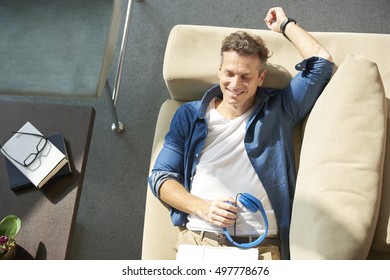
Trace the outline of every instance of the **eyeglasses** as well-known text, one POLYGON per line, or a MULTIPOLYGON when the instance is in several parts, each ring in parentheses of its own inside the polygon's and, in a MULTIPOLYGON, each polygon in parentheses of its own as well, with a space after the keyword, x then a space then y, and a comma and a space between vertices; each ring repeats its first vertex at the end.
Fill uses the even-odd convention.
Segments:
POLYGON ((19 134, 35 136, 40 138, 40 139, 36 146, 36 151, 29 154, 23 162, 17 160, 6 152, 0 144, 0 147, 1 149, 6 155, 19 164, 25 167, 27 167, 31 165, 42 151, 45 147, 48 141, 46 137, 42 135, 38 134, 23 132, 13 132, 11 133, 19 134))

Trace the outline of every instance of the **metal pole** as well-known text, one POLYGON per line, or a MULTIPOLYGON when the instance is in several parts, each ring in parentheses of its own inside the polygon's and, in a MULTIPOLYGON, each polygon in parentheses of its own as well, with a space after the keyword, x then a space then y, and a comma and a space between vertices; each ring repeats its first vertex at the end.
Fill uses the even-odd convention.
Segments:
POLYGON ((120 50, 119 59, 116 75, 115 80, 115 82, 112 94, 112 98, 114 105, 115 106, 116 106, 118 97, 118 91, 120 86, 122 70, 125 56, 127 42, 129 30, 129 25, 131 16, 132 0, 129 0, 128 2, 126 15, 123 34, 121 46, 120 50))
MULTIPOLYGON (((124 26, 122 41, 119 55, 119 59, 115 78, 114 87, 112 91, 111 100, 112 104, 110 104, 111 109, 114 120, 114 122, 112 125, 112 130, 117 132, 121 132, 124 128, 122 123, 118 119, 116 111, 116 107, 119 93, 120 84, 126 49, 128 37, 130 21, 131 18, 132 0, 128 0, 126 15, 124 26)), ((144 0, 135 0, 138 2, 142 2, 144 0)), ((109 89, 109 84, 108 87, 109 89)))

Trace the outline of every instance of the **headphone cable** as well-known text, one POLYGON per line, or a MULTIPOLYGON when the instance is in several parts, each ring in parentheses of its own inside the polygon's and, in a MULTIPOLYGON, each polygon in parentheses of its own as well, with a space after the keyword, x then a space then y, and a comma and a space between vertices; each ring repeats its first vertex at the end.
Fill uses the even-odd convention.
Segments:
MULTIPOLYGON (((233 235, 236 236, 236 224, 237 216, 234 223, 233 232, 234 230, 233 235)), ((238 196, 242 194, 243 193, 238 193, 235 198, 236 203, 235 203, 237 208, 238 205, 238 201, 237 203, 238 199, 238 196)), ((238 213, 237 214, 238 216, 238 213)))

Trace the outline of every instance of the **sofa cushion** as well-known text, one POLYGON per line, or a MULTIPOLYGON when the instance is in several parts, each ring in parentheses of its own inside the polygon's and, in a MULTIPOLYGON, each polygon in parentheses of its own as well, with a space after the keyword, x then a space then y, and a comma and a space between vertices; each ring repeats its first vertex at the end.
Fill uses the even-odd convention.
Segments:
POLYGON ((315 105, 307 121, 303 140, 292 215, 292 220, 290 236, 291 240, 291 259, 366 259, 369 252, 375 229, 379 211, 386 129, 386 102, 383 85, 376 64, 362 57, 350 55, 346 58, 334 75, 315 105))

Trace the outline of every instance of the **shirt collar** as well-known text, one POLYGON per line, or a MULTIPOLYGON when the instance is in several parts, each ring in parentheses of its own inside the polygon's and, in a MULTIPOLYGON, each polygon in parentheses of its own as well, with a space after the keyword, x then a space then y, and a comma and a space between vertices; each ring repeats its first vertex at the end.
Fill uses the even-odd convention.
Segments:
MULTIPOLYGON (((223 94, 220 88, 220 87, 219 83, 208 90, 204 95, 201 101, 200 110, 199 108, 198 118, 203 119, 207 118, 206 117, 207 109, 211 101, 216 97, 223 98, 223 94)), ((254 106, 254 113, 257 114, 257 113, 269 96, 259 87, 258 86, 256 94, 256 98, 254 106)))
POLYGON ((200 109, 198 114, 198 118, 203 119, 205 119, 207 111, 207 109, 210 103, 215 97, 220 97, 221 99, 223 95, 219 84, 217 84, 208 90, 204 95, 201 101, 200 109))

